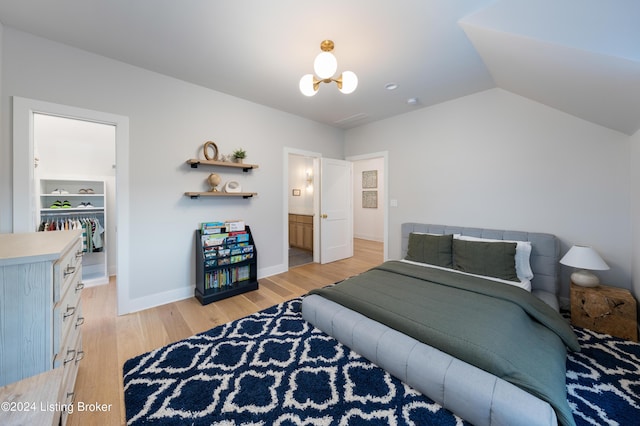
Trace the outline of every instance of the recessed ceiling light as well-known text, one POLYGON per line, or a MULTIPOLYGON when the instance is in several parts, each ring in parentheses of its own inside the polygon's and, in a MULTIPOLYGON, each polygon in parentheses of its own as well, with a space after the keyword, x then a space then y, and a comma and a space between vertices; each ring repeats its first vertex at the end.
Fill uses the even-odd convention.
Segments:
POLYGON ((408 105, 414 106, 418 104, 418 98, 416 97, 411 97, 413 98, 408 98, 406 102, 407 102, 408 105))
POLYGON ((384 85, 386 86, 384 86, 386 90, 394 90, 398 88, 399 87, 397 83, 391 82, 388 83, 384 85))

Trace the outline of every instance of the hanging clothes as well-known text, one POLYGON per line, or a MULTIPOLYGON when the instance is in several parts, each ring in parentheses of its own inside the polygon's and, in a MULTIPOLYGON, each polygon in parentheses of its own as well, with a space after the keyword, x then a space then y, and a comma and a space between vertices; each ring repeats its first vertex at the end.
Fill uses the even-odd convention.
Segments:
POLYGON ((94 251, 101 251, 103 247, 103 239, 104 229, 98 220, 94 220, 92 224, 92 236, 93 234, 92 240, 94 251))
POLYGON ((41 222, 36 230, 39 232, 46 232, 62 230, 69 230, 82 229, 82 238, 83 252, 87 253, 98 252, 102 251, 104 247, 104 234, 105 230, 102 224, 98 218, 93 216, 80 216, 72 217, 74 213, 64 214, 57 213, 49 215, 43 214, 41 222))

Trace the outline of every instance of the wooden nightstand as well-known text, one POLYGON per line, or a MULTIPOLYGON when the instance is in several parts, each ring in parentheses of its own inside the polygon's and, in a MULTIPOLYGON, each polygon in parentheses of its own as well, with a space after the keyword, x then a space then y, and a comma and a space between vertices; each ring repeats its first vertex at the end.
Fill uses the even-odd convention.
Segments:
POLYGON ((637 310, 636 301, 629 291, 625 289, 601 285, 594 287, 583 287, 571 283, 570 295, 571 299, 571 323, 576 326, 638 342, 637 321, 637 310))

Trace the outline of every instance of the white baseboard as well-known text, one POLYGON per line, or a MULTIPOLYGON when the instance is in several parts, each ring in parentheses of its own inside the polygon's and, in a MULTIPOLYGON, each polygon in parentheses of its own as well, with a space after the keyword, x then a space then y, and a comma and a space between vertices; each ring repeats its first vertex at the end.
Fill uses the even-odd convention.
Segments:
POLYGON ((195 286, 191 286, 187 287, 184 287, 177 289, 138 298, 134 299, 130 299, 126 301, 126 309, 123 310, 127 313, 131 313, 182 300, 192 297, 194 297, 194 290, 195 286))
MULTIPOLYGON (((134 299, 127 300, 124 312, 131 313, 147 309, 182 300, 194 297, 194 292, 195 286, 190 286, 181 288, 134 299)), ((260 269, 258 271, 258 279, 281 273, 287 270, 285 264, 280 264, 272 267, 260 269)))
POLYGON ((276 265, 271 267, 259 269, 257 274, 258 278, 258 279, 267 277, 285 272, 288 270, 286 265, 284 264, 279 264, 281 265, 276 265))
POLYGON ((354 238, 360 239, 373 241, 380 242, 384 242, 384 238, 382 237, 378 237, 373 235, 355 234, 354 233, 354 238))

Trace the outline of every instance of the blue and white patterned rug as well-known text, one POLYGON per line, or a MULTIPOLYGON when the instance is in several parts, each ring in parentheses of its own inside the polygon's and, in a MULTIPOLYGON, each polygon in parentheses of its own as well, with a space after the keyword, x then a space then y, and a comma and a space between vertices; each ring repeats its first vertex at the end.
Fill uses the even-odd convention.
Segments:
MULTIPOLYGON (((124 366, 124 395, 128 425, 306 425, 463 425, 468 423, 396 379, 303 320, 300 313, 301 298, 284 303, 128 360, 124 366)), ((627 425, 640 423, 640 345, 576 328, 583 352, 569 355, 567 363, 567 379, 568 399, 578 425, 627 425)))

